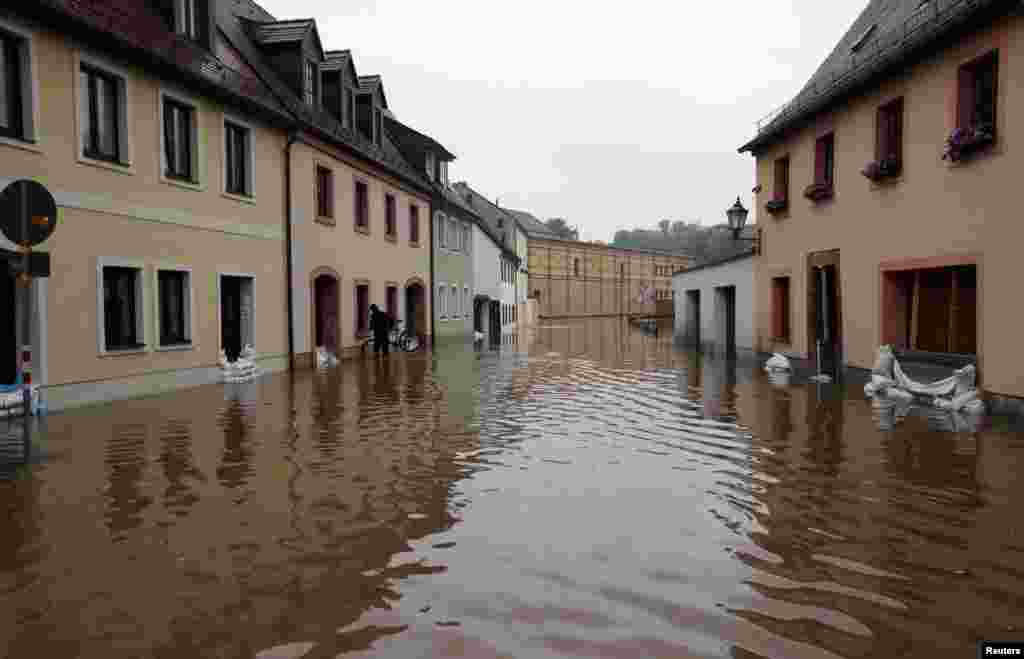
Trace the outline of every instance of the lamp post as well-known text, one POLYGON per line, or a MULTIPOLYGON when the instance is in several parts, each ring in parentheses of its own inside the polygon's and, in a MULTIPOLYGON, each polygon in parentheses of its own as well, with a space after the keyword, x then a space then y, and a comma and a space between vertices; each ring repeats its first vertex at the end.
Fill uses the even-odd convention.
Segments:
POLYGON ((753 254, 759 254, 759 239, 757 235, 751 239, 739 236, 745 227, 749 211, 743 206, 739 197, 737 197, 736 201, 726 212, 729 227, 733 234, 733 239, 737 241, 749 241, 753 243, 753 254))

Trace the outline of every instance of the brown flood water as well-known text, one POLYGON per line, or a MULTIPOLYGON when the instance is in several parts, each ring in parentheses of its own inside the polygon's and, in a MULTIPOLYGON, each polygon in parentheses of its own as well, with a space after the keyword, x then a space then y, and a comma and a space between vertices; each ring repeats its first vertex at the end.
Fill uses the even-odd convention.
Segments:
POLYGON ((678 349, 665 329, 653 337, 613 319, 550 323, 493 352, 443 346, 431 355, 392 355, 388 364, 351 363, 331 372, 268 376, 251 385, 210 386, 43 418, 27 466, 6 469, 0 481, 0 648, 7 657, 323 659, 337 657, 650 657, 815 658, 974 657, 979 639, 1024 640, 1024 489, 1015 481, 1024 464, 1024 433, 1001 418, 949 433, 955 420, 922 410, 875 409, 862 395, 862 380, 839 386, 808 384, 804 373, 787 384, 769 381, 758 359, 721 360, 678 349))

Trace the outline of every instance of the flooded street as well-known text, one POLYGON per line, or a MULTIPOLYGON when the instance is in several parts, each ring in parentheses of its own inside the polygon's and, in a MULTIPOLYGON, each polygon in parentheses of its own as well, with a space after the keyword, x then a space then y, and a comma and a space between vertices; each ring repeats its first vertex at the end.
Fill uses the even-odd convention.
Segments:
POLYGON ((887 658, 976 656, 979 639, 1024 640, 1024 490, 1016 481, 1024 462, 1024 433, 1000 418, 966 429, 951 417, 923 411, 876 408, 862 394, 863 379, 837 386, 812 384, 798 372, 789 384, 770 381, 759 359, 722 360, 677 348, 669 330, 650 336, 617 320, 555 321, 511 340, 497 352, 445 345, 430 355, 392 355, 388 363, 353 362, 329 372, 271 375, 249 385, 212 386, 48 416, 34 437, 30 464, 5 472, 0 483, 0 643, 6 657, 96 658, 575 657, 887 658))

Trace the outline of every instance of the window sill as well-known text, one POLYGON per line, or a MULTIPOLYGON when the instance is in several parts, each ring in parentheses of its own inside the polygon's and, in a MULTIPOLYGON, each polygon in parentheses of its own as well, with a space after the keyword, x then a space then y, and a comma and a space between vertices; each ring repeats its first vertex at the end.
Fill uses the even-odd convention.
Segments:
POLYGON ((99 353, 99 357, 114 357, 146 354, 148 351, 145 345, 140 345, 134 347, 118 348, 106 349, 99 353))
POLYGON ((370 230, 368 226, 362 226, 358 225, 354 225, 354 230, 355 232, 366 236, 370 236, 371 234, 370 230))
POLYGON ((190 342, 188 343, 163 345, 159 346, 155 349, 158 352, 164 352, 187 351, 194 349, 195 345, 190 342))
POLYGON ((0 145, 7 146, 21 150, 38 154, 43 154, 43 150, 39 146, 37 142, 33 140, 26 140, 4 136, 0 136, 0 145))
POLYGON ((84 165, 104 169, 126 175, 134 175, 135 171, 132 163, 112 161, 94 158, 87 156, 89 155, 79 154, 76 161, 84 165))
POLYGON ((166 176, 161 174, 160 178, 161 182, 173 186, 194 191, 203 191, 204 189, 203 185, 198 182, 189 181, 184 179, 178 179, 166 176))
POLYGON ((385 240, 394 244, 398 244, 398 239, 397 235, 391 234, 385 234, 385 240))
POLYGON ((421 243, 417 241, 409 241, 409 246, 413 248, 419 248, 421 247, 421 243))
POLYGON ((334 218, 318 215, 315 218, 315 222, 322 225, 332 227, 336 226, 336 221, 334 218))
POLYGON ((250 195, 242 195, 225 191, 221 193, 223 197, 238 202, 250 205, 256 205, 256 201, 254 197, 250 195))

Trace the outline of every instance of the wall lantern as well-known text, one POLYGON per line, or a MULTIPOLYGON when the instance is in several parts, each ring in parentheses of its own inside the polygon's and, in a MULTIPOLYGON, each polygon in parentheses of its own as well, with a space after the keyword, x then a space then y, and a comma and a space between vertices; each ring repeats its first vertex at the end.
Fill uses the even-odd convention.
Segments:
POLYGON ((745 227, 749 212, 742 204, 738 196, 735 203, 726 212, 729 227, 733 234, 733 239, 737 241, 749 241, 753 243, 753 254, 759 253, 759 237, 756 233, 754 238, 741 237, 740 235, 745 227))

